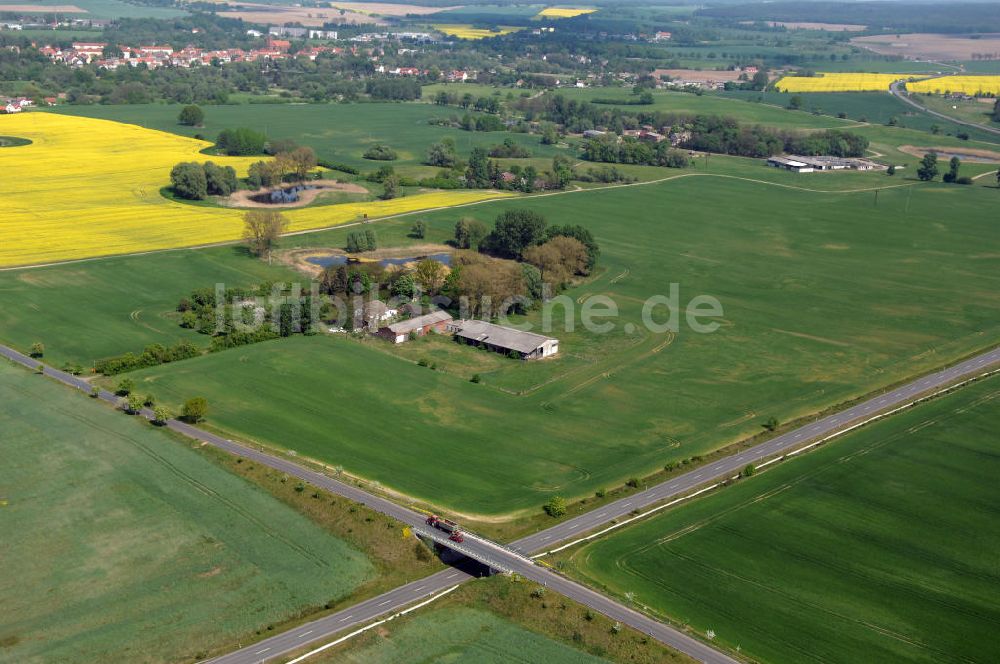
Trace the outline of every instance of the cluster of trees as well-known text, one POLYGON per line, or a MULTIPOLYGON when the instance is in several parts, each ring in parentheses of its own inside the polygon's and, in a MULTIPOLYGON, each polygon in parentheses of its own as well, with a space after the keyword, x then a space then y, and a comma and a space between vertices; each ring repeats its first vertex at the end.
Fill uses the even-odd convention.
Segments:
POLYGON ((501 103, 497 96, 483 96, 475 97, 470 93, 459 94, 458 92, 444 91, 443 90, 436 93, 433 98, 434 104, 445 106, 457 106, 467 110, 471 109, 482 112, 495 114, 500 112, 501 108, 501 103))
POLYGON ((607 134, 598 138, 589 140, 584 144, 582 156, 585 160, 599 162, 611 163, 651 165, 675 168, 686 168, 689 164, 689 159, 685 153, 672 147, 668 141, 661 141, 653 144, 630 137, 620 138, 613 134, 607 134))
POLYGON ((264 133, 245 127, 244 128, 226 129, 220 132, 216 140, 216 147, 227 155, 234 156, 248 156, 264 154, 268 139, 264 133))
POLYGON ((181 162, 173 167, 170 174, 172 189, 177 196, 191 200, 204 200, 208 195, 228 196, 239 188, 239 184, 235 169, 230 166, 220 166, 210 161, 201 164, 194 162, 181 162))
POLYGON ((247 183, 254 188, 275 186, 283 182, 288 175, 300 182, 305 181, 312 170, 319 164, 315 153, 311 147, 301 146, 286 152, 278 152, 272 160, 254 162, 248 169, 247 183))
POLYGON ((374 100, 413 101, 420 99, 422 94, 422 86, 419 80, 412 78, 394 77, 396 78, 377 78, 369 79, 365 85, 365 92, 374 100))
MULTIPOLYGON (((922 181, 930 181, 937 177, 939 172, 938 159, 936 153, 930 152, 923 157, 916 171, 918 178, 922 181)), ((973 184, 973 178, 966 176, 959 176, 959 170, 961 166, 961 161, 956 155, 949 160, 949 170, 942 175, 942 181, 948 183, 967 185, 973 184)), ((998 182, 1000 182, 1000 174, 998 174, 998 182)))
POLYGON ((367 149, 363 154, 363 157, 370 160, 383 161, 392 161, 398 159, 398 155, 393 149, 386 145, 382 144, 377 144, 367 149))
POLYGON ((376 232, 371 229, 366 229, 348 233, 345 245, 345 250, 349 253, 359 253, 369 251, 375 251, 378 247, 378 241, 376 232))
POLYGON ((214 288, 201 288, 193 290, 189 296, 181 299, 176 308, 181 315, 180 322, 181 327, 198 330, 202 334, 211 335, 210 352, 241 346, 300 333, 309 335, 314 333, 314 313, 311 295, 277 290, 272 282, 264 282, 253 288, 226 288, 220 302, 214 288))
POLYGON ((189 104, 182 108, 178 116, 178 122, 183 125, 190 126, 202 126, 204 121, 204 112, 199 105, 189 104))
POLYGON ((148 346, 139 354, 130 352, 123 355, 99 360, 94 365, 97 372, 106 375, 113 375, 134 370, 195 357, 202 353, 197 346, 187 341, 182 341, 169 347, 158 344, 152 344, 148 346))
POLYGON ((527 148, 518 144, 511 138, 505 138, 503 143, 492 146, 489 151, 489 156, 496 158, 527 158, 531 157, 531 151, 527 148))

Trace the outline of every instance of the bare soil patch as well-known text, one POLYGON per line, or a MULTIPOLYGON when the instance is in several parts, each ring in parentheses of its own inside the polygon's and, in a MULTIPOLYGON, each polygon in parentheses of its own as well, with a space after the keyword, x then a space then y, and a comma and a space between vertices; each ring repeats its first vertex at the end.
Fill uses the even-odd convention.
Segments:
POLYGON ((264 203, 253 200, 253 197, 273 191, 276 187, 253 190, 239 190, 219 203, 227 207, 242 208, 271 208, 278 209, 303 207, 311 203, 319 196, 323 194, 337 191, 347 193, 365 194, 370 193, 363 187, 353 183, 340 182, 336 180, 318 180, 307 183, 318 188, 304 190, 299 193, 299 201, 287 203, 264 203))
POLYGON ((361 2, 335 2, 330 5, 337 9, 342 9, 353 12, 389 16, 426 15, 463 8, 461 5, 442 7, 435 7, 401 4, 361 2))
POLYGON ((970 161, 987 162, 1000 162, 1000 152, 989 150, 976 148, 932 147, 920 147, 909 145, 904 145, 897 148, 902 152, 921 158, 929 152, 935 152, 940 156, 947 155, 949 159, 953 155, 970 161))
POLYGON ((668 76, 673 79, 687 81, 710 82, 723 82, 738 81, 742 72, 738 71, 720 70, 676 69, 657 69, 653 71, 653 76, 660 78, 664 76, 668 76))
POLYGON ((1000 56, 1000 34, 967 35, 951 35, 924 33, 911 33, 899 35, 876 35, 852 38, 851 43, 884 55, 899 55, 910 58, 950 60, 973 60, 973 54, 984 54, 1000 56))
POLYGON ((384 24, 384 21, 371 15, 358 12, 344 11, 334 8, 296 7, 240 3, 238 9, 217 12, 222 16, 237 18, 253 23, 282 25, 288 23, 298 23, 303 26, 320 27, 327 23, 352 24, 384 24))
POLYGON ((50 13, 87 13, 87 11, 75 5, 45 5, 23 4, 0 4, 0 11, 11 12, 50 13))

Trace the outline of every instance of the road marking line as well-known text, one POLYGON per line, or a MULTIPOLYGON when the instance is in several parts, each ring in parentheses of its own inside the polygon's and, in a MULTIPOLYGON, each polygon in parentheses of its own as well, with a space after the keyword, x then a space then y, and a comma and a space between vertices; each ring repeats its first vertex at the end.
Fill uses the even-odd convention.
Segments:
POLYGON ((255 654, 261 654, 266 652, 270 650, 272 648, 268 647, 263 649, 262 649, 255 652, 255 654))
POLYGON ((390 603, 393 600, 386 600, 382 602, 377 606, 383 606, 390 603))
POLYGON ((312 633, 313 631, 314 630, 309 630, 299 635, 299 638, 303 638, 312 633))
POLYGON ((451 574, 444 578, 449 579, 459 575, 456 573, 458 572, 451 574))
POLYGON ((419 587, 414 589, 414 592, 418 592, 426 587, 427 586, 421 586, 419 587))
POLYGON ((400 617, 425 606, 444 596, 458 588, 457 584, 411 607, 410 607, 384 619, 365 626, 353 632, 321 646, 294 659, 288 662, 288 664, 297 664, 314 655, 333 647, 369 630, 394 619, 400 617))
POLYGON ((343 622, 353 617, 353 614, 341 619, 339 622, 343 622))

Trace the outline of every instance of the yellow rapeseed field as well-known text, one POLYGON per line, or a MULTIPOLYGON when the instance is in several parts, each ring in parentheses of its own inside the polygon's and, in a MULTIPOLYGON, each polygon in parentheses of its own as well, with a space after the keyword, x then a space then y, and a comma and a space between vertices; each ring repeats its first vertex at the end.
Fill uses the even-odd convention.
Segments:
POLYGON ((582 15, 596 12, 598 9, 586 8, 549 7, 542 10, 537 16, 551 18, 570 18, 582 15))
POLYGON ((436 30, 443 33, 460 39, 475 40, 510 34, 525 29, 521 27, 505 26, 499 26, 497 31, 475 27, 469 24, 435 24, 431 26, 436 30))
POLYGON ((872 91, 887 91, 892 82, 910 77, 905 74, 839 73, 824 73, 811 77, 805 77, 787 76, 780 79, 775 85, 778 90, 794 93, 805 92, 849 92, 872 91))
POLYGON ((908 91, 920 93, 962 93, 970 95, 981 94, 989 94, 1000 95, 1000 75, 959 75, 957 76, 947 76, 909 83, 906 86, 908 91))
MULTIPOLYGON (((160 193, 160 188, 169 184, 169 170, 179 161, 212 161, 233 166, 243 175, 254 158, 209 157, 199 153, 208 143, 141 127, 108 121, 38 112, 0 115, 0 135, 31 139, 31 145, 0 148, 0 266, 28 265, 238 240, 244 230, 241 210, 195 206, 167 200, 160 193)), ((292 231, 322 228, 358 220, 365 214, 372 218, 479 201, 504 195, 494 192, 469 190, 427 193, 387 201, 365 202, 285 210, 292 231)))

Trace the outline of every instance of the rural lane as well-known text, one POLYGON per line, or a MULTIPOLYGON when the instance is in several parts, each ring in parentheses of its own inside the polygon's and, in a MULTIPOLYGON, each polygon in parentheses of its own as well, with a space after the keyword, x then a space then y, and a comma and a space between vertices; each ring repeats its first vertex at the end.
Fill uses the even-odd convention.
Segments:
POLYGON ((900 89, 901 81, 896 81, 890 84, 889 90, 891 94, 905 103, 921 111, 953 123, 985 131, 993 134, 1000 135, 1000 129, 970 122, 949 116, 945 114, 933 110, 912 99, 908 93, 903 93, 900 89))
MULTIPOLYGON (((697 660, 713 664, 734 664, 733 658, 676 629, 651 618, 534 562, 529 555, 580 535, 646 507, 684 495, 720 479, 732 477, 747 465, 793 452, 812 441, 833 435, 880 413, 912 403, 918 396, 979 375, 1000 363, 1000 348, 995 348, 947 368, 925 376, 732 455, 543 530, 505 546, 468 533, 462 545, 456 545, 424 523, 425 515, 280 457, 222 437, 173 419, 165 426, 184 435, 283 472, 392 517, 410 526, 416 531, 491 566, 523 576, 647 634, 697 660)), ((219 664, 250 664, 267 660, 292 651, 366 621, 396 611, 424 597, 472 578, 466 573, 450 569, 400 587, 372 599, 212 660, 219 664)), ((78 377, 43 365, 45 375, 88 393, 92 385, 78 377)), ((29 368, 36 368, 41 363, 5 346, 0 346, 0 355, 29 368)), ((117 404, 117 396, 102 390, 99 398, 117 404)), ((149 419, 152 415, 148 410, 141 413, 149 419)))

